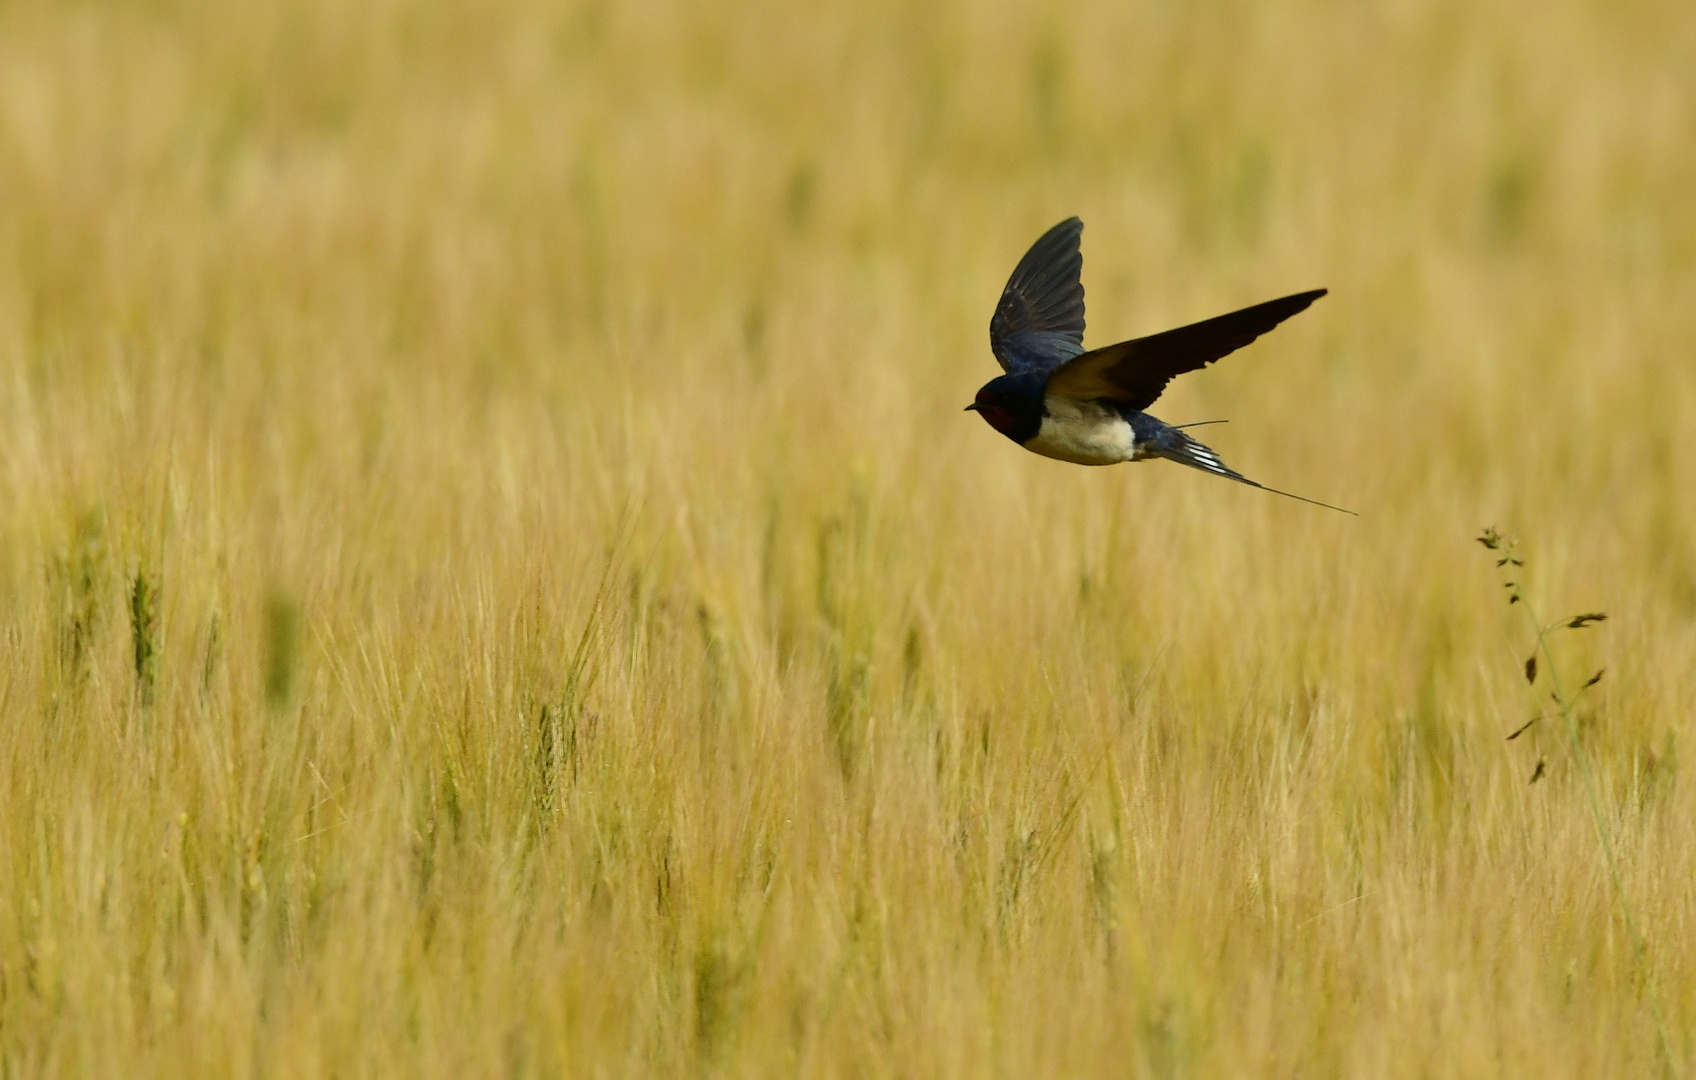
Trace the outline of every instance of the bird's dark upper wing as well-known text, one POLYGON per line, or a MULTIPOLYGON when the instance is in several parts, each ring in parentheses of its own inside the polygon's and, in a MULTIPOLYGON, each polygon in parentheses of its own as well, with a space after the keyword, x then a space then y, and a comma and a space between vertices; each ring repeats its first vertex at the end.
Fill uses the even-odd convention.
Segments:
POLYGON ((1245 346, 1326 294, 1327 290, 1318 289, 1267 302, 1190 325, 1087 352, 1065 362, 1050 374, 1046 391, 1071 398, 1086 399, 1108 398, 1140 411, 1148 408, 1161 394, 1172 377, 1198 369, 1245 346))
POLYGON ((1084 353, 1082 342, 1085 325, 1084 290, 1081 281, 1080 239, 1083 223, 1076 216, 1055 225, 1034 244, 1017 265, 1001 297, 990 324, 991 348, 1004 370, 1012 374, 1049 370, 1084 353))

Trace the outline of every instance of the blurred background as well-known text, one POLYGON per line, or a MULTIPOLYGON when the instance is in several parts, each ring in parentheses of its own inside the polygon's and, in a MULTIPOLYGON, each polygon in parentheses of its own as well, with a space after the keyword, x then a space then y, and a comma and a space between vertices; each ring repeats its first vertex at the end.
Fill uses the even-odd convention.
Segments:
POLYGON ((0 1057, 22 1074, 796 1075, 1651 1074, 1688 1064, 1696 1020, 1688 754, 1696 617, 1696 8, 1657 2, 747 3, 500 0, 236 3, 0 1, 0 780, 0 1057), (1069 214, 1081 215, 1091 348, 1316 286, 1332 294, 1249 350, 1175 384, 1153 411, 1171 423, 1228 418, 1206 441, 1251 478, 1361 512, 1357 521, 1163 464, 1088 470, 1028 455, 961 410, 995 368, 986 328, 1002 283, 1030 242, 1069 214), (1577 716, 1624 881, 1616 894, 1573 748, 1553 719, 1505 742, 1547 699, 1521 673, 1533 636, 1474 537, 1490 523, 1521 536, 1526 600, 1545 620, 1596 609, 1612 616, 1550 654, 1568 689, 1606 667, 1577 716))

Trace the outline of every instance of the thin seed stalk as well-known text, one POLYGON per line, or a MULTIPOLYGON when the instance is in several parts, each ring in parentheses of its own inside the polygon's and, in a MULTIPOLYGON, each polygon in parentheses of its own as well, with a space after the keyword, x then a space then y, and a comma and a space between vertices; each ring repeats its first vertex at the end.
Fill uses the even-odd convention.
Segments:
POLYGON ((1580 742, 1568 699, 1561 684, 1558 668, 1548 644, 1549 630, 1565 624, 1544 627, 1530 601, 1518 590, 1524 612, 1536 634, 1535 654, 1542 654, 1551 690, 1585 789, 1612 886, 1615 899, 1633 948, 1634 959, 1646 982, 1649 1004, 1655 1021, 1660 1048, 1669 1070, 1675 1075, 1683 1075, 1683 1069, 1673 1050, 1659 999, 1658 984, 1648 960, 1646 942, 1638 928, 1625 892, 1616 854, 1602 810, 1597 783, 1589 762, 1580 742))

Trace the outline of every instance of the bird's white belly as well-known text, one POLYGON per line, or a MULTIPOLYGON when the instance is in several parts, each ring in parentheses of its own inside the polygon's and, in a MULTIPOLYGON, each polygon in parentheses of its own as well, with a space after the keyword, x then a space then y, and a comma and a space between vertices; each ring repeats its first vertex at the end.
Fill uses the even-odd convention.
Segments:
POLYGON ((1068 462, 1086 465, 1107 465, 1133 460, 1136 456, 1136 440, 1131 426, 1117 411, 1094 402, 1078 402, 1051 398, 1046 404, 1046 411, 1037 435, 1023 444, 1025 448, 1042 455, 1068 462))

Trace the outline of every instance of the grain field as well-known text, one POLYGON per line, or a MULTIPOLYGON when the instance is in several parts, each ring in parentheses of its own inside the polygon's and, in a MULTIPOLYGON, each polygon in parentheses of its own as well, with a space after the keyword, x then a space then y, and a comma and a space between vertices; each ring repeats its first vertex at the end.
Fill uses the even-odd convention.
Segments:
POLYGON ((1696 1045, 1696 44, 1696 6, 1651 1, 946 0, 0 1, 0 1075, 8 1077, 1680 1077, 1696 1045), (1256 480, 1359 510, 1356 520, 1158 462, 1090 470, 1027 455, 961 409, 994 372, 985 327, 1012 263, 1048 225, 1081 214, 1092 347, 1319 285, 1332 295, 1248 350, 1176 383, 1153 411, 1171 423, 1227 418, 1206 440, 1256 480), (1521 605, 1475 537, 1489 525, 1519 537, 1521 605), (1544 619, 1604 611, 1608 621, 1554 634, 1532 686, 1530 606, 1544 619), (1572 700, 1573 742, 1549 701, 1551 667, 1572 700))

